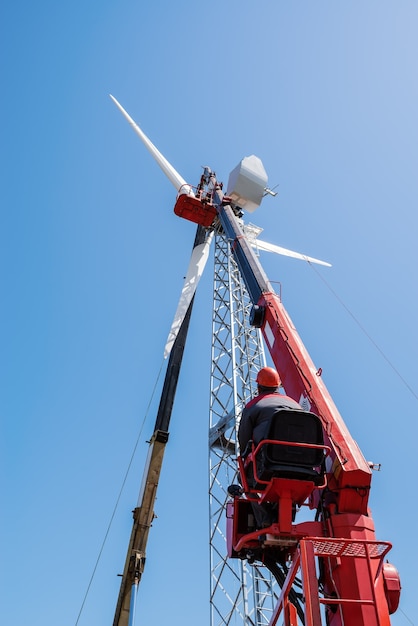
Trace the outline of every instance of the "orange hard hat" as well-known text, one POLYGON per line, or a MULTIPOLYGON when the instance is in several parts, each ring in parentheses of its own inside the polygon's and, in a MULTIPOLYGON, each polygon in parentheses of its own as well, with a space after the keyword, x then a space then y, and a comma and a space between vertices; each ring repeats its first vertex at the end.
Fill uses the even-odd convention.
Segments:
POLYGON ((280 378, 277 372, 274 368, 268 367, 264 367, 260 369, 257 375, 256 381, 260 386, 267 387, 277 387, 281 384, 280 378))

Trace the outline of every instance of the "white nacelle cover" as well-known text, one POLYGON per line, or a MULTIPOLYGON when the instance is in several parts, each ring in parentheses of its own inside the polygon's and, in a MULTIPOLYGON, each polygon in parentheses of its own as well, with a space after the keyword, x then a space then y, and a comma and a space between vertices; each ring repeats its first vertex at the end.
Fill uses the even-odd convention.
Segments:
POLYGON ((267 184, 268 178, 262 162, 258 157, 252 155, 243 158, 234 170, 230 173, 226 195, 230 197, 235 204, 249 212, 253 212, 261 203, 267 184))

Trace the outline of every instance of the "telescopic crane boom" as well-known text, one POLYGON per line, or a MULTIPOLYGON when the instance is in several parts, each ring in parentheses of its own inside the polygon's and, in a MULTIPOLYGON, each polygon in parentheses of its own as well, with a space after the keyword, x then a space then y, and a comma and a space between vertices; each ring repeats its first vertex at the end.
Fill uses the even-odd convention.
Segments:
MULTIPOLYGON (((144 570, 148 537, 154 516, 154 507, 165 450, 169 435, 169 427, 182 361, 193 304, 193 298, 190 303, 175 340, 170 353, 153 434, 150 441, 148 454, 138 501, 138 505, 133 512, 133 525, 127 552, 114 619, 113 626, 131 626, 135 615, 136 595, 141 577, 144 570)), ((205 229, 198 225, 193 248, 203 243, 206 237, 205 229)))
MULTIPOLYGON (((283 610, 285 626, 296 624, 296 606, 289 598, 297 569, 301 570, 305 603, 305 625, 319 626, 321 622, 320 604, 327 606, 326 618, 328 626, 390 626, 389 615, 395 611, 399 603, 400 587, 399 577, 394 567, 382 561, 392 545, 376 540, 374 526, 368 504, 371 482, 371 470, 345 424, 277 294, 273 290, 269 281, 243 230, 239 219, 240 209, 225 195, 214 174, 206 168, 205 180, 221 225, 229 240, 232 251, 253 303, 250 323, 260 328, 287 395, 298 401, 306 409, 320 418, 329 455, 327 461, 326 482, 318 489, 313 482, 305 494, 306 484, 297 496, 304 481, 277 478, 276 496, 279 510, 278 521, 271 529, 279 545, 284 546, 286 557, 292 559, 292 566, 286 579, 275 615, 270 624, 274 625, 283 610), (316 522, 292 525, 290 505, 304 501, 310 495, 310 506, 317 509, 316 522), (315 557, 319 562, 322 596, 320 600, 316 572, 315 557)), ((230 524, 229 544, 230 556, 245 558, 254 546, 254 540, 260 541, 260 533, 248 533, 247 540, 241 526, 240 507, 246 509, 248 501, 236 496, 228 508, 227 516, 230 524)), ((266 561, 270 551, 267 547, 261 554, 260 560, 266 561)), ((241 476, 245 484, 245 475, 241 470, 241 476)))

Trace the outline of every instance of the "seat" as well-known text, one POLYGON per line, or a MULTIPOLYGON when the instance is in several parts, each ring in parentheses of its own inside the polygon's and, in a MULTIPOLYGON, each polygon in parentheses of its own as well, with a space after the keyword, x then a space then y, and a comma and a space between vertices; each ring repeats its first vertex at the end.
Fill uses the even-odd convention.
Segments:
POLYGON ((298 410, 283 409, 277 411, 270 419, 266 427, 265 436, 257 447, 255 455, 255 467, 258 480, 269 481, 273 478, 283 478, 300 480, 312 482, 317 486, 324 482, 324 440, 322 424, 318 416, 312 413, 298 410), (314 447, 303 446, 307 444, 314 447))

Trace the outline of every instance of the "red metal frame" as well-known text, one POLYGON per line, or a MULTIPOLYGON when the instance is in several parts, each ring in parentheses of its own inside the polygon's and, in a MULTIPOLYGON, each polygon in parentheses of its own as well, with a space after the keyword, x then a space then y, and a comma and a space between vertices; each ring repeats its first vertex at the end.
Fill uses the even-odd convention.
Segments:
POLYGON ((241 480, 247 499, 261 502, 279 502, 278 529, 274 530, 276 534, 284 533, 291 534, 292 522, 292 508, 294 503, 302 505, 315 489, 319 490, 324 489, 327 483, 325 474, 323 474, 323 482, 317 486, 313 481, 290 478, 283 478, 275 477, 265 481, 257 474, 257 456, 264 445, 285 445, 291 447, 299 447, 324 450, 324 456, 330 452, 330 448, 322 445, 265 439, 258 444, 244 460, 238 456, 238 462, 241 480), (260 487, 253 488, 248 485, 247 474, 250 465, 252 465, 252 470, 255 481, 260 487))
POLYGON ((348 540, 342 540, 326 537, 306 537, 301 539, 293 556, 292 565, 289 571, 269 626, 275 626, 280 615, 284 613, 284 626, 293 626, 297 623, 287 610, 289 603, 289 594, 299 569, 302 576, 303 591, 305 602, 305 626, 321 626, 322 622, 320 610, 321 605, 333 606, 334 614, 341 624, 350 625, 375 623, 381 626, 390 625, 389 617, 379 610, 379 597, 381 593, 381 573, 383 565, 383 559, 391 548, 391 544, 387 542, 348 540), (364 598, 350 597, 327 598, 319 596, 318 579, 315 564, 315 558, 363 561, 366 565, 367 575, 362 579, 365 589, 364 598), (360 610, 362 614, 362 621, 357 621, 360 610), (346 608, 342 622, 342 607, 346 608), (351 615, 350 607, 356 610, 351 615))
POLYGON ((213 223, 218 214, 215 207, 213 204, 211 194, 204 194, 201 186, 199 185, 195 191, 195 195, 194 196, 180 189, 174 208, 174 213, 178 216, 198 224, 208 229, 213 223))
MULTIPOLYGON (((238 462, 242 481, 246 492, 255 491, 260 491, 256 489, 252 491, 248 486, 246 475, 246 471, 251 462, 253 466, 254 478, 258 483, 268 485, 270 484, 271 480, 264 480, 259 477, 257 473, 256 458, 262 447, 268 444, 275 445, 285 445, 291 447, 297 447, 315 449, 320 449, 324 450, 324 459, 331 451, 330 446, 322 445, 287 441, 283 440, 263 439, 255 448, 253 447, 251 453, 246 456, 244 461, 241 456, 238 458, 238 462)), ((324 483, 316 488, 323 488, 326 484, 326 477, 324 474, 324 483)))

